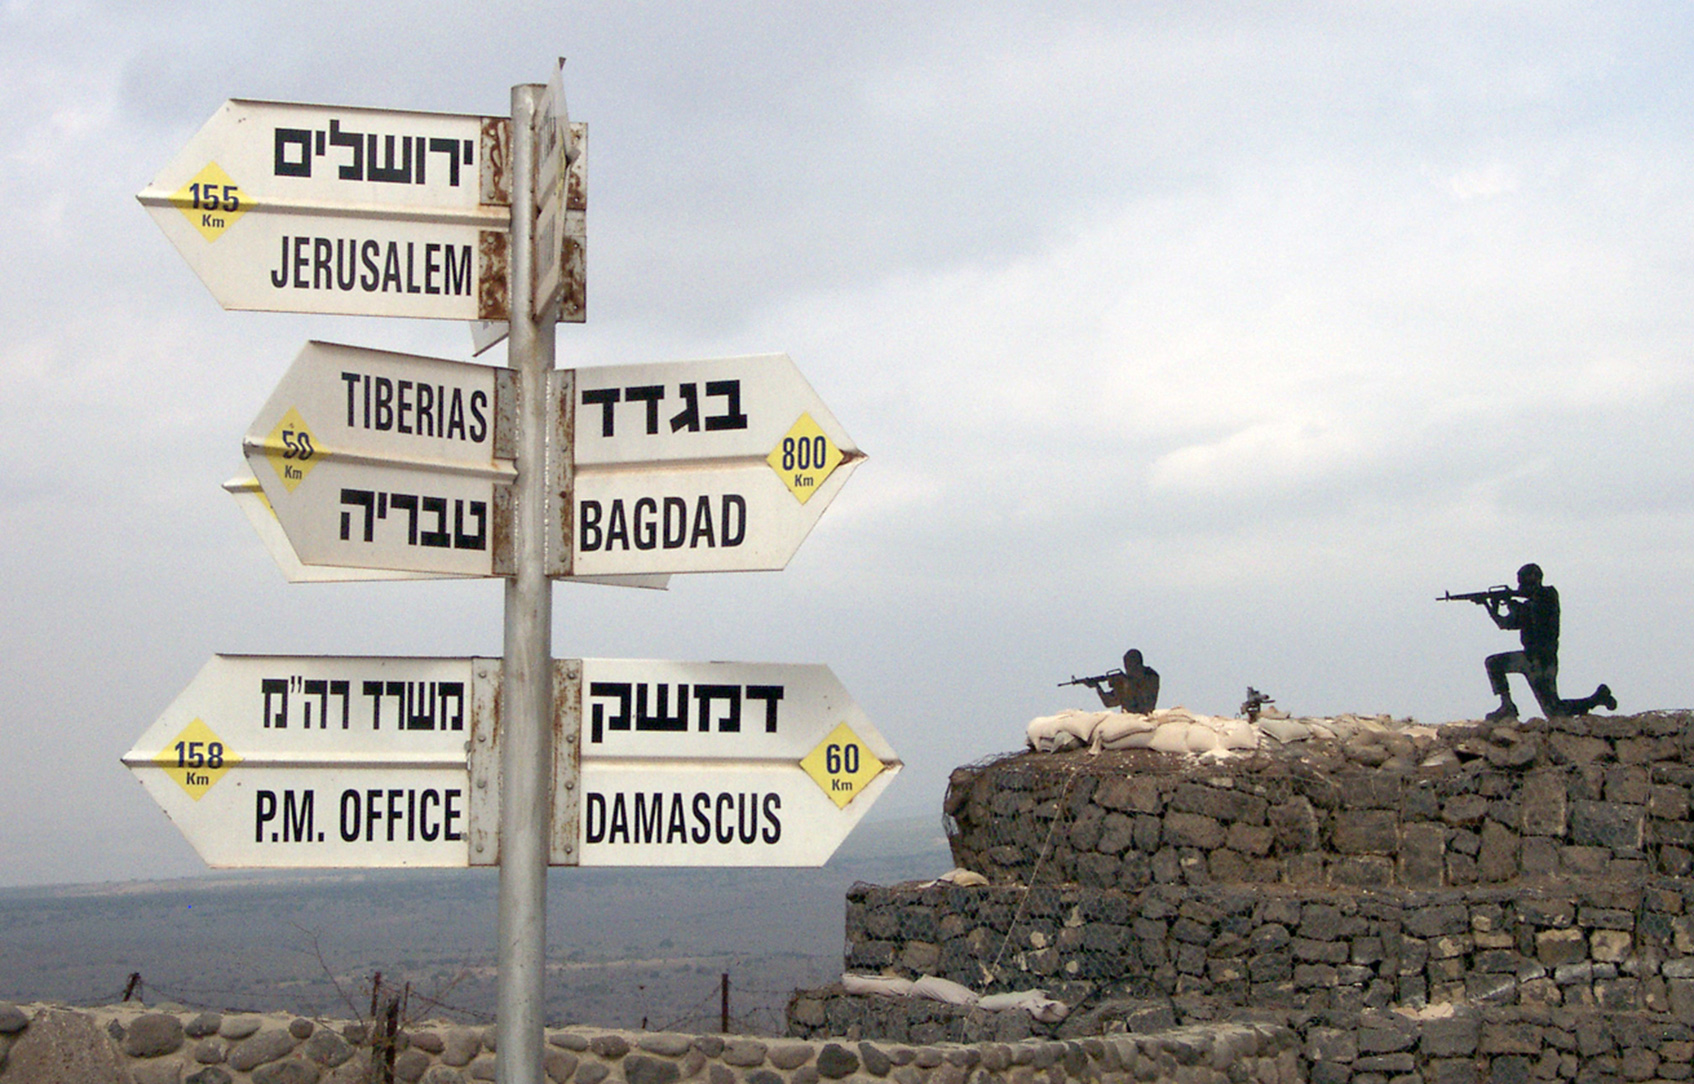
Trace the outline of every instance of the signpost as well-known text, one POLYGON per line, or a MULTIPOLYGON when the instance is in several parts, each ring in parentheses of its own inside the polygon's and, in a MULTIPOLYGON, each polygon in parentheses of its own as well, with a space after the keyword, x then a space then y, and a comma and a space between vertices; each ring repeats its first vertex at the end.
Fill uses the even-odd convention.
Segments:
POLYGON ((506 318, 508 240, 510 228, 509 122, 504 118, 233 100, 222 106, 163 171, 137 197, 222 306, 229 309, 493 320, 506 318))
POLYGON ((771 570, 783 568, 864 455, 785 354, 587 369, 575 372, 572 512, 562 519, 555 572, 589 574, 771 570))
POLYGON ((244 438, 255 480, 230 485, 290 579, 504 577, 503 659, 216 657, 123 758, 210 865, 499 865, 498 1074, 506 1084, 541 1084, 547 865, 806 865, 823 863, 901 767, 889 747, 824 666, 552 659, 552 578, 662 586, 669 573, 783 568, 863 455, 784 354, 555 372, 555 323, 584 318, 585 126, 570 122, 559 72, 549 86, 513 86, 510 119, 230 100, 137 197, 224 308, 471 320, 477 352, 507 335, 509 369, 319 343, 305 347, 244 438))

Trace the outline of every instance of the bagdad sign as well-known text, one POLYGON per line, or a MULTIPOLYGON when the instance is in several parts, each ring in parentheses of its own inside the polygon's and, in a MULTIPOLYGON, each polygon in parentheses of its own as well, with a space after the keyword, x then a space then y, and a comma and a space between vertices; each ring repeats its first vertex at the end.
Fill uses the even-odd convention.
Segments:
POLYGON ((509 119, 503 118, 241 100, 227 101, 137 198, 225 309, 485 320, 505 319, 510 222, 509 119))
POLYGON ((515 384, 509 369, 313 342, 302 350, 245 435, 243 451, 301 564, 309 566, 338 566, 466 576, 494 576, 509 543, 510 485, 516 473, 511 428, 515 384))
POLYGON ((786 354, 585 369, 555 375, 573 412, 571 507, 558 515, 554 573, 586 575, 762 570, 782 569, 864 456, 786 354))
MULTIPOLYGON (((272 867, 468 866, 498 862, 500 659, 215 656, 122 758, 209 865, 272 867)), ((553 863, 612 866, 808 866, 825 862, 902 767, 895 753, 824 665, 556 660, 555 800, 550 848, 553 863)))

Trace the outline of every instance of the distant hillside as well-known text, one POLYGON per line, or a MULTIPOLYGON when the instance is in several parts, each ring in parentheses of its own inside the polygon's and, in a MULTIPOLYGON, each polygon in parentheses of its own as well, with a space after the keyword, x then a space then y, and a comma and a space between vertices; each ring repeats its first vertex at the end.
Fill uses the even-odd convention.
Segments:
MULTIPOLYGON (((368 1000, 370 975, 380 970, 387 982, 413 984, 414 1014, 480 1020, 493 1013, 497 873, 490 870, 372 870, 368 871, 228 871, 191 879, 0 890, 0 999, 96 1004, 117 1001, 131 972, 140 974, 148 999, 216 1009, 282 1010, 347 1016, 368 1000)), ((744 1031, 777 1032, 789 991, 827 981, 840 973, 845 889, 856 880, 885 883, 936 877, 951 865, 938 815, 864 823, 823 869, 554 870, 549 878, 549 1019, 624 1027, 717 1026, 720 974, 730 973, 732 1014, 744 1031)))

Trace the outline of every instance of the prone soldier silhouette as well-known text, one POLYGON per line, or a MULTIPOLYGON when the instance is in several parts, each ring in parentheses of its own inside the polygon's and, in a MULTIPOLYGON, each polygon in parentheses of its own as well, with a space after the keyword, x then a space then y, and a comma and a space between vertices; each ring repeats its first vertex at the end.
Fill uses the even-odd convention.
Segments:
POLYGON ((1484 717, 1491 722, 1518 717, 1518 710, 1511 696, 1507 674, 1523 673, 1545 717, 1582 715, 1601 705, 1615 711, 1617 704, 1607 684, 1601 683, 1589 697, 1573 700, 1560 699, 1557 689, 1560 606, 1557 589, 1544 583, 1541 567, 1528 562, 1517 571, 1518 588, 1497 587, 1481 592, 1444 596, 1442 601, 1471 601, 1484 605, 1498 628, 1519 631, 1521 650, 1490 655, 1484 661, 1493 692, 1500 697, 1500 705, 1484 717))
POLYGON ((1094 690, 1107 708, 1118 708, 1125 712, 1148 714, 1155 709, 1159 692, 1160 678, 1156 671, 1144 665, 1142 653, 1137 649, 1131 649, 1123 655, 1123 669, 1091 677, 1075 678, 1060 685, 1085 684, 1094 690))

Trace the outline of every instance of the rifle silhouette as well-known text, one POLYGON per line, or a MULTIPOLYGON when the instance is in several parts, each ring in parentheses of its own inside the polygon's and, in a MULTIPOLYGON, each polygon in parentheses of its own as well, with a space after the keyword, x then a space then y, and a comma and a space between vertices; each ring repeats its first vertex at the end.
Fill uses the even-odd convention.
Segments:
POLYGON ((1459 593, 1444 592, 1436 601, 1468 601, 1483 605, 1491 605, 1517 598, 1528 597, 1516 589, 1505 585, 1498 585, 1482 591, 1459 593))
POLYGON ((1124 671, 1120 669, 1114 669, 1100 675, 1083 677, 1077 677, 1073 675, 1070 681, 1057 683, 1057 687, 1064 687, 1074 685, 1087 685, 1092 688, 1096 688, 1100 684, 1108 681, 1115 676, 1124 676, 1124 671))

